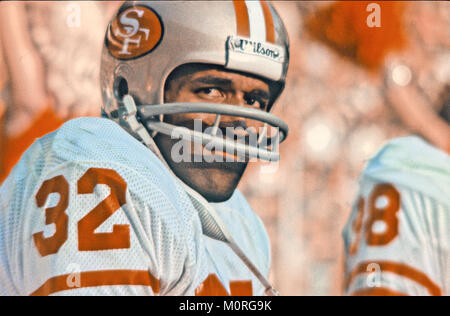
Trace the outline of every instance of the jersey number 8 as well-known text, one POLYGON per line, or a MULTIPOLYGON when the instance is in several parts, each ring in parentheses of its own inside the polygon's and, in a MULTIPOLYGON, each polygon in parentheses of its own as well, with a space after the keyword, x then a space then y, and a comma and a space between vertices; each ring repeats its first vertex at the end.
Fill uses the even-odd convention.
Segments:
MULTIPOLYGON (((365 236, 367 244, 371 246, 382 246, 388 244, 398 236, 398 219, 397 214, 400 209, 400 194, 396 188, 392 185, 387 183, 383 183, 377 185, 373 190, 369 197, 368 206, 369 210, 368 218, 364 226, 365 236), (376 223, 384 223, 384 230, 381 232, 375 232, 374 229, 376 223)), ((357 205, 358 211, 357 217, 352 225, 357 237, 355 241, 350 247, 349 252, 352 255, 357 253, 362 231, 365 205, 365 201, 362 196, 359 200, 357 205)))

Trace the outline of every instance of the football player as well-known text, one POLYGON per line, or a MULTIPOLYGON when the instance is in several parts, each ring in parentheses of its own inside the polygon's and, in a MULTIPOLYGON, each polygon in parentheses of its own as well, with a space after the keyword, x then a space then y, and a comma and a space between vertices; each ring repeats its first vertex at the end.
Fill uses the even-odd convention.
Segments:
POLYGON ((450 99, 447 91, 441 118, 430 110, 425 101, 413 84, 405 81, 400 86, 391 81, 388 86, 388 99, 398 111, 408 115, 408 120, 415 119, 421 122, 419 130, 428 129, 423 133, 434 145, 419 136, 401 137, 388 142, 368 164, 361 176, 359 193, 354 205, 352 213, 343 233, 346 255, 346 295, 430 295, 434 296, 449 295, 450 291, 450 156, 450 135, 448 110, 450 99))
POLYGON ((270 162, 279 159, 277 144, 287 136, 288 129, 283 121, 269 113, 284 87, 289 60, 289 45, 286 31, 279 16, 271 5, 263 1, 181 2, 125 2, 112 19, 105 36, 101 68, 104 118, 82 118, 69 121, 55 132, 36 141, 24 155, 0 189, 0 294, 7 295, 250 295, 278 294, 267 280, 270 264, 270 254, 268 236, 261 221, 236 188, 250 160, 259 158, 270 162))

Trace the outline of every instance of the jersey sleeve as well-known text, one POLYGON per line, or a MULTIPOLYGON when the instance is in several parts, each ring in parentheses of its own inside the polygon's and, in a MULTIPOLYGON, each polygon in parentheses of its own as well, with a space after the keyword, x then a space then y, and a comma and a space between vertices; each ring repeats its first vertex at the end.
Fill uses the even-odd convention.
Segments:
POLYGON ((450 209, 449 205, 407 186, 379 180, 363 176, 360 183, 360 192, 354 204, 351 216, 343 232, 346 259, 345 274, 346 272, 345 290, 347 295, 431 295, 435 296, 448 294, 450 277, 449 252, 449 239, 450 209))
POLYGON ((201 227, 194 210, 180 190, 175 187, 169 190, 156 184, 127 166, 113 163, 92 163, 72 162, 45 173, 45 177, 33 180, 29 177, 17 177, 17 184, 10 180, 7 185, 14 189, 11 196, 20 204, 25 196, 29 197, 20 215, 13 212, 2 212, 2 223, 9 223, 4 242, 6 248, 2 253, 3 272, 0 277, 8 279, 6 292, 22 295, 185 295, 193 292, 192 287, 202 266, 199 261, 201 250, 201 227), (28 193, 21 194, 21 190, 28 193))

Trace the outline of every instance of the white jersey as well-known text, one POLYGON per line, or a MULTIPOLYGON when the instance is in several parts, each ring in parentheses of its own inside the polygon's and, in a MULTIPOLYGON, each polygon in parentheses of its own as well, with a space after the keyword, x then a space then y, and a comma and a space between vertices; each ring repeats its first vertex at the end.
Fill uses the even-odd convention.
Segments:
MULTIPOLYGON (((97 118, 80 118, 68 122, 55 132, 38 140, 29 148, 0 189, 0 295, 243 295, 264 295, 264 288, 234 252, 224 243, 204 235, 198 213, 188 196, 179 183, 152 152, 110 120, 97 118)), ((237 190, 229 201, 212 205, 244 252, 267 278, 269 271, 269 241, 262 223, 237 190)))
POLYGON ((450 289, 450 157, 445 153, 433 147, 420 138, 411 136, 395 139, 387 144, 370 162, 362 174, 360 181, 360 191, 349 220, 343 234, 346 251, 346 294, 354 295, 450 295, 450 289))

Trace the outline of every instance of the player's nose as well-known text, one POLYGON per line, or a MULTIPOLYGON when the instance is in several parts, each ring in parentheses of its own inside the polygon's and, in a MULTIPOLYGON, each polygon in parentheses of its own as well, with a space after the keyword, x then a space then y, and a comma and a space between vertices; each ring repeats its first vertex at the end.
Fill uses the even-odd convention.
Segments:
POLYGON ((239 106, 249 106, 246 101, 244 92, 240 91, 236 91, 231 97, 230 104, 231 104, 239 106))

